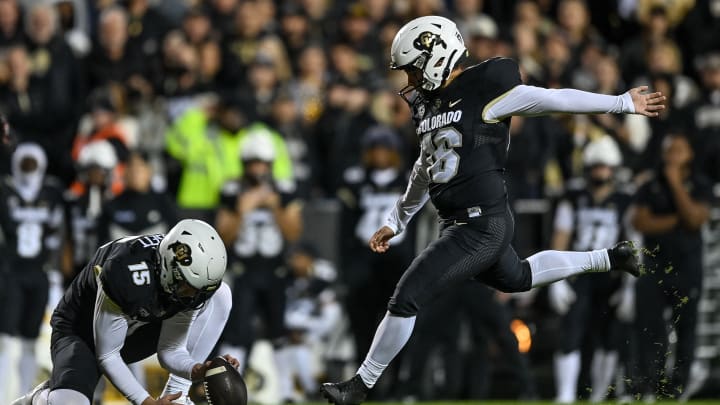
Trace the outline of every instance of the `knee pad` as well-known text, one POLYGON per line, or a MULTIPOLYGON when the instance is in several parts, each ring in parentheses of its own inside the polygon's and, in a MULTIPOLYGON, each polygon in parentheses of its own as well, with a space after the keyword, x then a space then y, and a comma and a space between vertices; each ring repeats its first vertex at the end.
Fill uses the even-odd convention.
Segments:
POLYGON ((77 391, 68 389, 57 389, 50 392, 48 396, 47 405, 90 405, 90 400, 83 394, 77 391))

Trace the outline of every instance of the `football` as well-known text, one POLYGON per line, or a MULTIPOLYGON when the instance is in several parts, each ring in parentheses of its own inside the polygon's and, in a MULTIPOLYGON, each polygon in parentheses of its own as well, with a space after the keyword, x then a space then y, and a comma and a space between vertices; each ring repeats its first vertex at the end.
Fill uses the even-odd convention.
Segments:
POLYGON ((211 362, 205 373, 204 380, 205 396, 209 405, 247 405, 247 391, 245 383, 241 375, 228 361, 221 357, 215 357, 211 362))

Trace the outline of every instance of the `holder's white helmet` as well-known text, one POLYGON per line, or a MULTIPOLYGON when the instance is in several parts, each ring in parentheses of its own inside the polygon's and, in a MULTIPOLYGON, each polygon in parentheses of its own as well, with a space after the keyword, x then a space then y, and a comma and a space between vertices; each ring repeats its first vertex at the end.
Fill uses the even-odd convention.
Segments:
POLYGON ((603 135, 597 139, 590 142, 583 150, 583 162, 584 166, 589 167, 597 165, 604 165, 612 167, 620 166, 622 162, 622 154, 617 144, 611 136, 607 135, 603 135))
POLYGON ((425 16, 414 19, 403 26, 395 36, 391 48, 391 69, 404 69, 412 66, 422 71, 423 77, 419 87, 426 91, 432 91, 440 88, 459 60, 467 51, 462 37, 455 23, 446 18, 438 16, 425 16))
POLYGON ((187 219, 179 222, 165 235, 158 248, 161 263, 160 270, 160 283, 164 292, 168 295, 171 301, 190 307, 196 307, 204 303, 219 287, 226 269, 227 255, 225 246, 217 232, 213 227, 203 221, 192 219, 187 219), (178 290, 185 282, 198 291, 193 297, 182 297, 178 295, 178 290))

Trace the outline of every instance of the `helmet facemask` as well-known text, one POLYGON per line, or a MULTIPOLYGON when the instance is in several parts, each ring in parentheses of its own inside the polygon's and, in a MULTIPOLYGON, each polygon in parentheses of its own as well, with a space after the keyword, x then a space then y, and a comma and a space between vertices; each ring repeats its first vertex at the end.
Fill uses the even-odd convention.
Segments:
POLYGON ((194 287, 186 280, 181 271, 177 260, 164 258, 161 258, 161 274, 160 276, 162 289, 164 293, 163 296, 168 302, 174 305, 179 305, 185 308, 196 309, 201 308, 219 287, 220 283, 207 286, 201 289, 194 287), (192 294, 187 293, 192 292, 192 294))

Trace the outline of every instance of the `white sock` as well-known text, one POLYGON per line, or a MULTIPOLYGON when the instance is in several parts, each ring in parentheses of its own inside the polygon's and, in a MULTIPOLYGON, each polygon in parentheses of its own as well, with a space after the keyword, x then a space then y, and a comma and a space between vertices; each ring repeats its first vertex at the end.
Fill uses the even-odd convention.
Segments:
POLYGON ((392 360, 400 351, 408 341, 412 333, 416 318, 415 316, 406 318, 391 315, 387 312, 384 318, 379 325, 367 356, 357 372, 360 376, 365 385, 369 388, 373 387, 382 373, 387 367, 392 360))
POLYGON ((587 272, 601 272, 610 270, 610 260, 606 249, 600 249, 586 252, 570 252, 549 250, 540 252, 527 258, 532 272, 532 288, 552 283, 571 276, 587 272))
MULTIPOLYGON (((13 368, 10 349, 12 337, 6 334, 0 334, 0 392, 17 392, 9 385, 9 374, 13 368)), ((19 391, 20 393, 24 393, 26 391, 19 391)))
POLYGON ((282 347, 274 350, 273 354, 278 381, 280 397, 281 400, 294 399, 295 394, 294 391, 294 383, 293 379, 294 371, 291 349, 290 347, 282 347))
POLYGON ((35 385, 35 381, 37 374, 37 364, 35 352, 35 339, 22 339, 21 341, 21 355, 19 361, 19 392, 29 392, 35 385))
POLYGON ((574 351, 567 354, 556 353, 554 357, 555 380, 556 386, 556 395, 555 402, 559 403, 568 404, 576 401, 577 383, 580 371, 581 361, 581 355, 579 351, 574 351))
POLYGON ((309 345, 296 345, 291 348, 291 353, 293 357, 294 368, 305 393, 311 393, 317 391, 317 382, 313 373, 312 364, 312 354, 309 345))
POLYGON ((590 402, 595 403, 602 402, 607 396, 609 387, 615 373, 618 362, 618 353, 615 351, 611 351, 607 352, 599 349, 594 352, 591 367, 591 375, 592 389, 590 397, 590 402))
MULTIPOLYGON (((90 402, 87 397, 80 392, 68 389, 58 389, 49 392, 47 401, 47 405, 90 405, 90 402)), ((46 404, 40 403, 38 403, 44 405, 46 404)), ((32 405, 36 405, 35 403, 32 405)))

